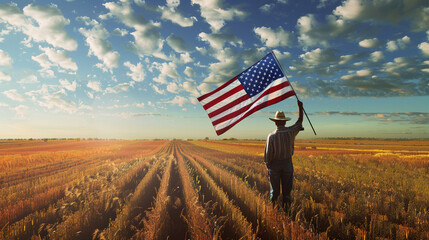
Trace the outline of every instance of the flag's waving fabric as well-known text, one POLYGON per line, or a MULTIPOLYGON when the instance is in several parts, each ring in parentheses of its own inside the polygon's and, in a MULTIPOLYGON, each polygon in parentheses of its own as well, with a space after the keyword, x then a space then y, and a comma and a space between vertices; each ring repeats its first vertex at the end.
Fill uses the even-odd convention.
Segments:
POLYGON ((245 118, 258 110, 279 102, 295 94, 288 81, 281 69, 273 53, 270 53, 252 66, 213 91, 199 97, 198 99, 206 111, 216 131, 217 135, 221 135, 245 118))

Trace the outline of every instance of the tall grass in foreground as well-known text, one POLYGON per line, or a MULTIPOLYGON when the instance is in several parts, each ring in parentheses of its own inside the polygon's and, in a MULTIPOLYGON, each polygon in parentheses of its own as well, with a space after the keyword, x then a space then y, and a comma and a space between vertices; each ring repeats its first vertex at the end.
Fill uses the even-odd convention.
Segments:
MULTIPOLYGON (((234 204, 223 190, 217 185, 213 179, 193 158, 187 157, 187 161, 191 163, 192 168, 197 172, 198 176, 200 176, 202 181, 206 184, 214 198, 213 200, 220 204, 221 208, 224 209, 226 216, 230 220, 226 222, 233 231, 237 238, 244 239, 253 239, 256 237, 253 231, 252 226, 243 215, 239 208, 236 206, 234 204)), ((180 154, 184 154, 181 151, 180 154)))
MULTIPOLYGON (((293 195, 294 201, 290 217, 312 232, 325 234, 331 239, 429 239, 429 184, 429 160, 429 141, 414 142, 406 141, 401 142, 368 140, 363 141, 321 140, 313 140, 305 143, 305 147, 297 147, 294 155, 295 178, 293 195), (321 151, 319 145, 324 147, 321 151)), ((253 164, 256 156, 246 155, 237 155, 234 159, 229 151, 237 151, 238 142, 230 145, 223 143, 220 151, 210 150, 204 151, 195 147, 199 155, 236 173, 243 174, 226 165, 223 158, 228 159, 237 164, 244 165, 246 159, 253 164)), ((263 174, 266 170, 263 164, 263 158, 259 156, 259 163, 254 163, 260 168, 245 167, 251 168, 257 173, 263 174)), ((219 143, 206 142, 215 150, 219 143)), ((207 143, 200 141, 198 145, 203 146, 207 143)), ((263 143, 258 147, 263 150, 263 143)))
POLYGON ((152 210, 147 212, 146 216, 142 219, 140 221, 139 225, 134 227, 138 228, 133 236, 133 239, 167 239, 168 236, 167 231, 167 224, 171 224, 170 223, 171 216, 167 210, 168 205, 172 204, 170 196, 168 195, 168 191, 172 169, 174 158, 169 158, 168 162, 161 181, 160 186, 153 204, 152 210))
POLYGON ((133 224, 135 224, 134 219, 137 215, 149 207, 153 197, 155 193, 154 191, 154 187, 159 185, 159 181, 157 176, 160 172, 162 168, 162 164, 165 162, 165 158, 159 158, 155 163, 140 182, 135 191, 130 197, 123 207, 121 212, 116 218, 102 234, 109 239, 128 239, 133 236, 134 231, 132 228, 133 224))
POLYGON ((195 191, 195 187, 187 169, 186 168, 182 154, 176 153, 178 164, 178 169, 181 181, 183 188, 184 201, 186 206, 186 221, 189 228, 190 235, 192 239, 211 240, 217 237, 215 231, 212 221, 209 218, 206 211, 203 207, 198 200, 198 196, 195 191))
POLYGON ((307 227, 316 231, 326 231, 331 238, 362 238, 379 237, 397 239, 420 239, 429 238, 429 214, 428 210, 429 198, 429 191, 425 190, 424 183, 429 181, 429 176, 425 172, 424 164, 416 159, 414 166, 408 165, 408 161, 402 162, 400 158, 393 156, 385 156, 369 154, 351 155, 344 154, 337 156, 328 155, 310 156, 301 156, 295 158, 296 181, 294 195, 296 202, 302 209, 296 218, 306 222, 307 227))
POLYGON ((286 238, 305 239, 313 239, 314 237, 303 229, 286 218, 284 214, 274 208, 272 204, 267 199, 251 189, 238 177, 222 169, 215 166, 207 160, 197 155, 193 155, 191 149, 189 157, 205 168, 210 175, 215 179, 238 204, 247 217, 253 222, 254 229, 259 228, 261 237, 265 239, 282 239, 286 238))
POLYGON ((112 164, 95 168, 86 175, 71 183, 64 191, 64 197, 57 202, 50 204, 48 208, 31 213, 24 218, 6 227, 2 233, 1 239, 6 238, 29 239, 32 235, 43 237, 49 236, 50 239, 83 238, 91 236, 96 229, 102 229, 106 227, 111 219, 115 218, 116 212, 121 206, 124 199, 129 192, 129 188, 133 186, 134 178, 143 175, 154 159, 150 158, 146 159, 138 159, 133 163, 116 166, 112 164))
MULTIPOLYGON (((0 154, 23 152, 21 160, 29 161, 30 165, 26 168, 19 167, 15 171, 7 172, 0 170, 0 230, 0 239, 128 239, 132 238, 179 239, 315 239, 429 239, 429 166, 429 150, 419 151, 419 146, 413 146, 413 151, 409 151, 396 142, 391 146, 371 146, 371 141, 355 142, 356 150, 338 140, 328 141, 320 151, 316 140, 297 147, 294 159, 295 177, 293 196, 295 202, 287 213, 271 205, 268 199, 268 183, 267 170, 260 155, 255 155, 263 145, 258 142, 208 142, 213 150, 180 141, 161 142, 153 141, 119 141, 103 143, 102 147, 97 143, 90 142, 91 148, 86 148, 86 143, 71 141, 55 142, 51 145, 40 142, 21 141, 17 146, 15 142, 0 142, 0 154), (37 155, 38 146, 51 149, 56 152, 37 155), (51 156, 44 165, 39 156, 51 156), (228 153, 238 149, 246 154, 228 153), (59 151, 58 146, 64 147, 65 151, 59 151), (245 151, 254 147, 258 149, 245 151), (2 144, 15 147, 9 148, 2 144), (155 151, 156 155, 149 157, 155 151)), ((376 143, 388 144, 389 140, 376 143)), ((429 149, 429 140, 425 148, 429 149)))
MULTIPOLYGON (((151 162, 156 159, 148 158, 137 162, 134 166, 129 166, 132 169, 123 174, 114 174, 115 171, 107 171, 101 172, 102 177, 97 182, 90 183, 90 186, 86 186, 82 189, 86 190, 83 194, 84 198, 77 211, 71 214, 61 223, 55 228, 55 232, 50 234, 50 238, 57 239, 85 238, 89 236, 97 236, 97 233, 101 233, 100 229, 104 229, 108 226, 109 222, 116 218, 116 214, 120 209, 127 195, 137 187, 136 181, 142 178, 147 171, 151 162), (107 173, 105 176, 103 173, 107 173)), ((74 193, 68 191, 69 195, 74 193)))

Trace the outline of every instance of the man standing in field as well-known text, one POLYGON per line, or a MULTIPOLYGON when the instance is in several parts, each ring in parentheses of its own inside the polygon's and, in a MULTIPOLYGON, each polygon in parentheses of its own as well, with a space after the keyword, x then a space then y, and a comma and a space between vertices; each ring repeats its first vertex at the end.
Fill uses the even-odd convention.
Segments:
POLYGON ((269 134, 267 140, 265 148, 265 160, 268 170, 270 182, 270 198, 274 205, 280 194, 280 185, 282 186, 283 202, 283 206, 288 209, 292 201, 290 193, 291 193, 293 181, 293 171, 292 156, 294 152, 294 141, 297 134, 302 130, 303 112, 303 103, 297 99, 297 103, 299 108, 299 117, 296 123, 289 127, 285 127, 286 122, 292 119, 285 116, 284 112, 280 111, 277 111, 274 118, 268 118, 273 121, 274 121, 277 127, 277 130, 269 134))

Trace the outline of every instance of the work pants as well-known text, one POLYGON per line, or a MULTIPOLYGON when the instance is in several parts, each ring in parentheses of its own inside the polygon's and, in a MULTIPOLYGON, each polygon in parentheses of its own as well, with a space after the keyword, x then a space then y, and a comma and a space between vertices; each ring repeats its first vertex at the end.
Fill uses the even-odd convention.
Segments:
POLYGON ((270 182, 270 198, 274 205, 277 200, 280 194, 280 186, 281 186, 283 198, 283 207, 288 208, 292 202, 291 193, 292 188, 293 184, 293 167, 290 160, 286 161, 277 161, 273 162, 268 170, 269 174, 270 182))

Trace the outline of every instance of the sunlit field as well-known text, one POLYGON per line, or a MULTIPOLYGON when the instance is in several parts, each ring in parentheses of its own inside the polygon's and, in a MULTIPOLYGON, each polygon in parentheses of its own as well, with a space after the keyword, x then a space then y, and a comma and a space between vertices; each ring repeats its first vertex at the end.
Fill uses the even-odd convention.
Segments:
POLYGON ((293 203, 290 210, 286 212, 270 203, 268 198, 269 188, 267 170, 263 162, 264 141, 251 140, 247 141, 227 140, 222 141, 192 140, 127 141, 123 140, 20 140, 0 141, 0 239, 241 239, 429 239, 429 140, 298 140, 295 146, 293 203))

